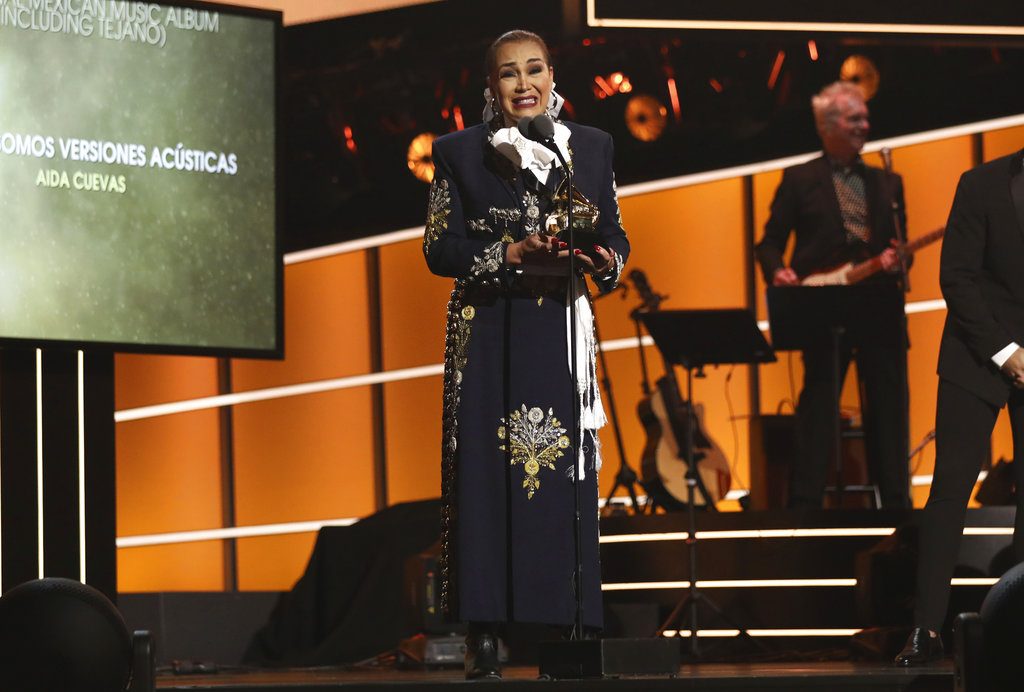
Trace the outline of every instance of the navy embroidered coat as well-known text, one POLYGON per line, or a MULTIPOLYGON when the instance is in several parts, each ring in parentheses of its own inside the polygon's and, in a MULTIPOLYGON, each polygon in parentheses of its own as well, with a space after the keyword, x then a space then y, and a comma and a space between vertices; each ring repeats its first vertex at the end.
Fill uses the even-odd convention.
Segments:
MULTIPOLYGON (((442 457, 442 602, 450 618, 467 621, 566 624, 574 622, 573 461, 569 452, 573 398, 567 347, 567 277, 522 276, 504 264, 506 246, 540 230, 551 206, 551 194, 563 171, 555 170, 545 186, 530 173, 518 170, 489 144, 489 126, 483 124, 436 139, 433 149, 435 175, 431 188, 423 250, 431 272, 456 279, 448 307, 445 358, 442 457)), ((612 168, 612 137, 598 129, 567 123, 575 187, 600 209, 596 229, 618 256, 617 271, 597 281, 600 290, 613 289, 629 251, 618 208, 612 168)), ((583 563, 584 623, 598 628, 602 621, 598 544, 595 436, 588 430, 581 437, 586 460, 583 487, 583 563)))

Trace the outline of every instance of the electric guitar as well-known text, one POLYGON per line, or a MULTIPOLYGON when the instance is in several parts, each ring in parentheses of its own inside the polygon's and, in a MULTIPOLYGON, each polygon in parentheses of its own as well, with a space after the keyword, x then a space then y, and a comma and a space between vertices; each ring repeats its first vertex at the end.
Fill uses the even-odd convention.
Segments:
MULTIPOLYGON (((801 279, 801 285, 813 286, 849 285, 857 283, 883 270, 879 255, 858 263, 849 262, 831 270, 811 274, 801 279)), ((942 238, 945 231, 944 226, 909 242, 899 251, 908 258, 918 250, 942 238)))

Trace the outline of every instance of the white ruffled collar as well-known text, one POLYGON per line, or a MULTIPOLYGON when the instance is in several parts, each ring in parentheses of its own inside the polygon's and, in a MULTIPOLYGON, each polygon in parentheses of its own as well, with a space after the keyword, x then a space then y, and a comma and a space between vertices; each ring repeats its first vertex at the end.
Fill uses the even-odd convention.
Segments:
MULTIPOLYGON (((555 153, 543 145, 523 136, 516 127, 506 127, 498 130, 492 134, 490 141, 495 150, 507 158, 520 169, 530 171, 542 184, 546 184, 549 172, 562 164, 555 153)), ((568 141, 572 133, 564 124, 556 121, 554 125, 554 141, 565 160, 569 160, 568 141)))

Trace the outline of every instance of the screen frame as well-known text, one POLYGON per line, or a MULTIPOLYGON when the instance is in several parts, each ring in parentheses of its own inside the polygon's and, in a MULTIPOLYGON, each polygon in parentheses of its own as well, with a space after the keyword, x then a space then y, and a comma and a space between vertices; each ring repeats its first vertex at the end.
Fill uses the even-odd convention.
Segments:
MULTIPOLYGON (((0 351, 33 349, 54 350, 77 350, 89 352, 116 352, 167 355, 204 356, 223 358, 255 358, 280 360, 284 358, 284 321, 283 198, 281 182, 283 155, 283 134, 281 128, 283 115, 282 76, 283 61, 282 57, 283 11, 193 0, 161 0, 160 5, 211 11, 223 14, 269 20, 273 25, 272 57, 273 73, 273 97, 274 219, 274 345, 266 349, 223 346, 201 346, 181 344, 151 343, 4 336, 0 330, 0 351)), ((122 0, 138 5, 141 0, 122 0)))

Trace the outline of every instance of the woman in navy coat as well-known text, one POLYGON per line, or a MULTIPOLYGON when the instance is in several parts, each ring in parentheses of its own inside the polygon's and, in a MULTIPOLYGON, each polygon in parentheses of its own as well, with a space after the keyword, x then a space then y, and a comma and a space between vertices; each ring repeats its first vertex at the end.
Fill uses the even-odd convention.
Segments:
MULTIPOLYGON (((456 279, 448 307, 445 355, 442 457, 442 602, 450 618, 468 622, 466 673, 468 678, 501 677, 496 650, 497 626, 510 621, 567 625, 575 621, 574 476, 580 474, 582 493, 582 561, 584 625, 599 629, 602 619, 598 549, 597 472, 601 466, 597 430, 605 421, 596 377, 592 311, 584 277, 569 277, 569 262, 557 198, 565 173, 553 152, 521 135, 515 126, 521 118, 557 114, 562 101, 555 91, 549 52, 540 36, 514 30, 498 37, 487 52, 484 123, 436 139, 433 149, 434 169, 423 248, 431 272, 456 279), (577 339, 577 385, 570 380, 570 328, 577 339), (580 430, 570 430, 574 395, 580 401, 580 430), (569 302, 577 304, 576 324, 570 324, 569 302)), ((575 260, 603 292, 615 286, 629 251, 615 193, 612 138, 598 129, 556 121, 554 140, 572 169, 574 186, 582 196, 573 212, 597 211, 594 227, 602 243, 575 260)))

